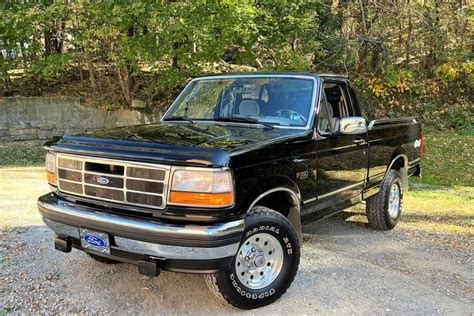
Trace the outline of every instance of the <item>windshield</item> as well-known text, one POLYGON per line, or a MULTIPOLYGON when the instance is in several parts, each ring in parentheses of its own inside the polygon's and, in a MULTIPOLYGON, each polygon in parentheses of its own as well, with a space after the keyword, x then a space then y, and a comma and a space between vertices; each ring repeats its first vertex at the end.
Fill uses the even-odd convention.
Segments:
POLYGON ((313 89, 313 79, 307 79, 280 77, 231 77, 227 78, 221 78, 197 80, 190 83, 164 119, 169 120, 175 119, 206 120, 248 122, 267 124, 291 126, 305 126, 309 118, 312 101, 313 89))

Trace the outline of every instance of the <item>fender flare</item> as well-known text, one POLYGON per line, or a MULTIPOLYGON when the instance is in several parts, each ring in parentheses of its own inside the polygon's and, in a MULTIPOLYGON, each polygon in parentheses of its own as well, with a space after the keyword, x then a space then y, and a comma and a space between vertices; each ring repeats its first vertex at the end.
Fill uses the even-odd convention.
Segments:
POLYGON ((402 180, 402 184, 405 190, 409 189, 408 188, 408 177, 407 173, 408 167, 408 157, 404 154, 399 154, 393 158, 390 163, 388 167, 382 180, 382 182, 384 181, 387 176, 388 173, 395 162, 396 161, 400 158, 404 158, 404 163, 403 167, 399 169, 401 180, 402 180))
POLYGON ((277 187, 266 191, 259 195, 250 205, 247 211, 247 213, 262 199, 266 196, 273 193, 278 192, 284 192, 289 193, 293 201, 293 207, 290 208, 287 218, 290 222, 294 228, 298 236, 301 246, 302 242, 302 238, 301 215, 301 199, 297 193, 289 188, 285 187, 277 187))

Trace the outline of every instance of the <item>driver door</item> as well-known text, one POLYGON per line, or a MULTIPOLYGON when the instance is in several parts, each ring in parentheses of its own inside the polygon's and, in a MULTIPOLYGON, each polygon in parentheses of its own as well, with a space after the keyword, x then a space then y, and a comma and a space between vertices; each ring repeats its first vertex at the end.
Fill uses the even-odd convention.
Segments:
POLYGON ((355 116, 359 115, 353 105, 345 81, 324 81, 318 119, 318 138, 316 142, 317 160, 317 170, 316 191, 317 201, 316 210, 326 208, 348 200, 361 193, 364 187, 367 174, 368 158, 368 152, 367 133, 352 135, 346 135, 338 134, 339 120, 344 117, 355 116))

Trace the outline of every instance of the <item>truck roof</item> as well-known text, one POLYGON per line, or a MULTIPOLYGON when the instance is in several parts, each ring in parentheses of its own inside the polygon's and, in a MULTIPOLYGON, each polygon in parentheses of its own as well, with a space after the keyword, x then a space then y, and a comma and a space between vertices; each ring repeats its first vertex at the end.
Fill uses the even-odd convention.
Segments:
POLYGON ((346 80, 349 78, 345 75, 339 74, 324 73, 322 73, 324 74, 318 74, 318 77, 325 78, 344 79, 346 80))
POLYGON ((327 74, 329 73, 320 74, 309 72, 305 72, 287 71, 283 72, 273 71, 264 72, 260 71, 258 72, 237 72, 221 73, 211 74, 207 75, 197 76, 197 78, 207 77, 222 76, 236 76, 243 75, 247 76, 256 75, 298 75, 317 77, 321 78, 325 78, 342 79, 347 80, 347 76, 342 75, 338 74, 327 74))

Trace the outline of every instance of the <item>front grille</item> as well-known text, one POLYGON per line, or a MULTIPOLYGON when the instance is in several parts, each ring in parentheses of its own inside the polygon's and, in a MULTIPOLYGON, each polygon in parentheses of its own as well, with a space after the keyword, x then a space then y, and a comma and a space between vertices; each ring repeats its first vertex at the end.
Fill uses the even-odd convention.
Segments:
POLYGON ((59 191, 76 195, 88 197, 95 199, 133 205, 162 209, 166 206, 166 201, 167 187, 170 167, 169 166, 104 159, 61 154, 57 154, 57 164, 58 186, 59 191))

